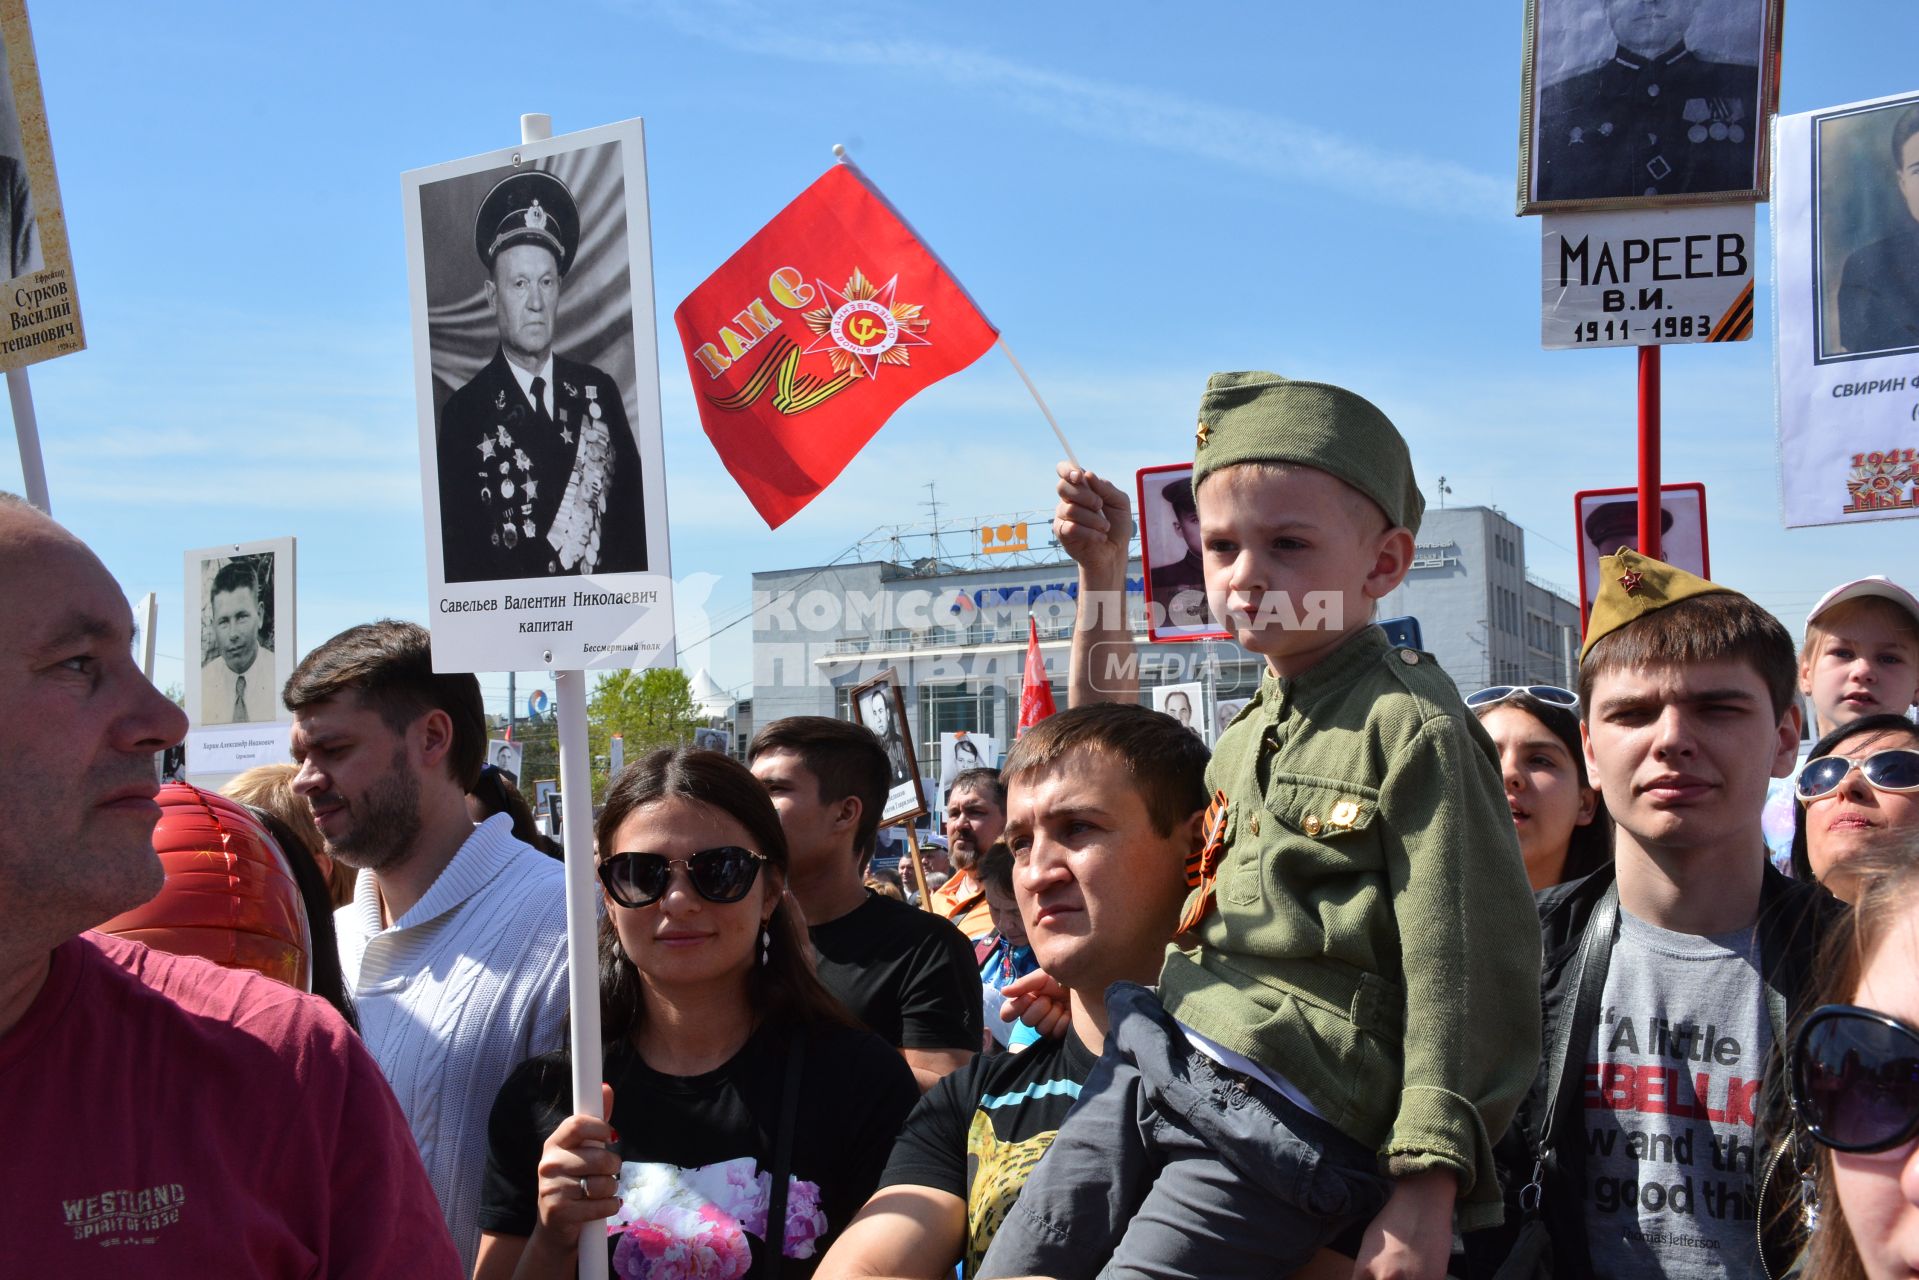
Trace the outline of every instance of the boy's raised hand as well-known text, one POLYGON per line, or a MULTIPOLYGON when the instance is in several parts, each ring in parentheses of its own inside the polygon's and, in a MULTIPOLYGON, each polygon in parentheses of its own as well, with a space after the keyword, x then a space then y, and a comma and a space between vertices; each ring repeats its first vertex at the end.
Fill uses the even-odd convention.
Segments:
POLYGON ((1067 554, 1091 576, 1101 578, 1124 574, 1132 531, 1130 504, 1125 493, 1104 478, 1063 461, 1057 465, 1059 500, 1053 521, 1054 535, 1067 554))

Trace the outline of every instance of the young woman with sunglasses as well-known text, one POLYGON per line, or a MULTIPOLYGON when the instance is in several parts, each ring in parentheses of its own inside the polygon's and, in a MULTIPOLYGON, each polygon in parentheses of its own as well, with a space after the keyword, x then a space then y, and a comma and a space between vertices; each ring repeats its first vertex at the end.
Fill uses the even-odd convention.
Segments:
POLYGON ((1866 716, 1831 732, 1814 745, 1794 784, 1799 809, 1791 864, 1796 879, 1818 881, 1842 901, 1853 902, 1857 889, 1852 864, 1862 854, 1909 830, 1919 835, 1919 727, 1898 713, 1866 716))
POLYGON ((1834 934, 1824 957, 1822 999, 1794 1036, 1790 1065, 1795 1121, 1808 1136, 1818 1218, 1803 1261, 1801 1280, 1907 1280, 1919 1270, 1919 860, 1909 842, 1905 848, 1876 850, 1854 864, 1860 890, 1855 909, 1834 934))
POLYGON ((1465 699, 1498 749, 1506 793, 1530 882, 1534 892, 1588 875, 1611 857, 1612 825, 1601 797, 1588 780, 1579 733, 1577 694, 1561 687, 1496 685, 1479 691, 1465 699))
POLYGON ((609 1122, 571 1114, 570 1069, 565 1053, 534 1058, 510 1075, 493 1110, 477 1280, 574 1276, 581 1242, 605 1239, 616 1277, 803 1277, 876 1186, 895 1134, 919 1095, 911 1073, 892 1046, 855 1025, 811 970, 796 909, 784 895, 788 848, 768 794, 743 766, 717 753, 683 749, 655 753, 630 766, 614 781, 594 831, 604 903, 599 960, 609 1122), (784 1224, 784 1254, 774 1257, 768 1222, 784 1224))

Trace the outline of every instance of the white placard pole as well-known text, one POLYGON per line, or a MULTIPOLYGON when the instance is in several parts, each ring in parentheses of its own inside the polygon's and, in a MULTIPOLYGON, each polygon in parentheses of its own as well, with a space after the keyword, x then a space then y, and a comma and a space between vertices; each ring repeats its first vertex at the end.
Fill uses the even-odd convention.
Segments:
POLYGON ((44 466, 37 430, 37 423, 27 371, 23 368, 7 371, 6 378, 22 468, 25 497, 35 506, 51 516, 51 511, 44 466))
MULTIPOLYGON (((573 1112, 603 1118, 601 1089, 603 1074, 597 952, 597 894, 595 890, 591 763, 588 741, 585 672, 576 670, 554 672, 565 872, 573 1112)), ((581 1231, 577 1273, 581 1280, 608 1280, 608 1261, 603 1232, 595 1221, 581 1231)), ((552 136, 551 117, 541 112, 521 115, 522 144, 544 141, 552 136)))
POLYGON ((149 592, 143 597, 137 610, 142 642, 141 668, 144 676, 151 683, 153 676, 155 656, 155 629, 157 618, 157 593, 149 592))

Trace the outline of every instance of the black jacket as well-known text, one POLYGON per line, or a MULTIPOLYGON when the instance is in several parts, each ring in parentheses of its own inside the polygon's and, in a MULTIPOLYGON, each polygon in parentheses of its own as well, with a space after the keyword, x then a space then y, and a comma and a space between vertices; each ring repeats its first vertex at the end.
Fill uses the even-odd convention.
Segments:
MULTIPOLYGON (((1766 866, 1758 920, 1761 971, 1776 1032, 1756 1110, 1753 1150, 1753 1175, 1766 1275, 1781 1276, 1801 1247, 1802 1222, 1796 1202, 1798 1178, 1790 1152, 1791 1125, 1783 1058, 1792 1029, 1807 1010, 1820 940, 1843 907, 1821 887, 1792 880, 1766 866)), ((1542 1213, 1551 1238, 1554 1280, 1580 1280, 1591 1275, 1583 1190, 1587 1186, 1580 1069, 1589 1028, 1572 1041, 1552 1147, 1544 1159, 1542 1213)), ((1610 863, 1587 877, 1542 891, 1537 897, 1543 941, 1542 988, 1543 1041, 1548 1061, 1574 1005, 1577 960, 1588 923, 1615 879, 1610 863)), ((1466 1236, 1467 1276, 1488 1277, 1504 1257, 1524 1217, 1519 1198, 1531 1179, 1550 1088, 1544 1060, 1539 1076, 1495 1154, 1507 1200, 1504 1226, 1466 1236)), ((1596 983, 1602 984, 1609 953, 1601 953, 1596 983)))

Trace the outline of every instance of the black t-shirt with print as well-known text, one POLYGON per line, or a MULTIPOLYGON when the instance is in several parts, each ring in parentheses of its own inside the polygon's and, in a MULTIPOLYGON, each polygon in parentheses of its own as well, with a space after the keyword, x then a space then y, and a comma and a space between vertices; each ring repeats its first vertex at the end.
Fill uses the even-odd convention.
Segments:
POLYGON ((879 1182, 880 1187, 910 1185, 948 1192, 966 1201, 968 1222, 963 1274, 972 1276, 1032 1169, 1046 1151, 1098 1059, 1070 1030, 1064 1038, 1040 1041, 1024 1052, 982 1057, 943 1078, 923 1098, 907 1120, 879 1182))
MULTIPOLYGON (((609 1046, 603 1072, 614 1091, 612 1122, 622 1162, 623 1230, 607 1239, 610 1258, 624 1248, 651 1257, 665 1274, 668 1259, 735 1259, 749 1249, 754 1263, 747 1276, 759 1275, 770 1178, 791 1045, 790 1033, 763 1027, 721 1068, 695 1077, 671 1076, 651 1070, 629 1044, 609 1046)), ((872 1193, 897 1131, 918 1098, 917 1085, 898 1053, 875 1036, 852 1028, 816 1027, 806 1031, 789 1182, 786 1276, 809 1277, 827 1247, 872 1193)), ((572 1111, 569 1056, 554 1052, 523 1063, 505 1081, 490 1116, 488 1160, 480 1213, 482 1231, 527 1237, 537 1223, 538 1162, 545 1140, 572 1111)))
POLYGON ((971 942, 949 920, 869 891, 866 901, 846 915, 809 929, 821 981, 860 1021, 888 1043, 904 1049, 978 1049, 983 1040, 980 980, 971 942))

